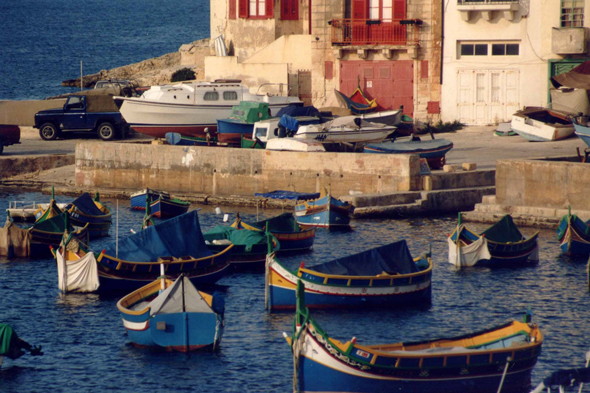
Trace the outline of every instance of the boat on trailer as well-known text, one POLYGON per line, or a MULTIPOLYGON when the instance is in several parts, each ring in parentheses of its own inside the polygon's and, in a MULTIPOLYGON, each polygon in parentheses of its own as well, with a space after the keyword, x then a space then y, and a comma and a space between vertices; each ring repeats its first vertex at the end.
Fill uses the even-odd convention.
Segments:
POLYGON ((306 294, 303 282, 299 280, 297 288, 297 306, 291 336, 283 333, 293 353, 293 386, 299 392, 348 392, 367 393, 376 392, 429 393, 452 392, 470 393, 523 392, 530 386, 532 371, 541 352, 543 341, 543 334, 537 325, 531 322, 530 315, 526 314, 522 323, 516 320, 480 331, 459 336, 416 342, 405 342, 392 344, 366 345, 360 343, 353 337, 350 341, 344 342, 331 337, 312 317, 305 303, 306 294))
POLYGON ((161 86, 153 86, 139 97, 113 97, 121 105, 119 110, 131 128, 140 133, 157 138, 164 138, 166 133, 178 133, 182 135, 207 139, 206 128, 209 132, 209 138, 217 138, 217 120, 229 118, 233 107, 237 105, 242 101, 253 101, 267 103, 271 113, 277 113, 280 109, 289 105, 304 105, 297 97, 251 94, 248 87, 242 84, 240 80, 217 80, 213 82, 203 82, 183 83, 161 86))

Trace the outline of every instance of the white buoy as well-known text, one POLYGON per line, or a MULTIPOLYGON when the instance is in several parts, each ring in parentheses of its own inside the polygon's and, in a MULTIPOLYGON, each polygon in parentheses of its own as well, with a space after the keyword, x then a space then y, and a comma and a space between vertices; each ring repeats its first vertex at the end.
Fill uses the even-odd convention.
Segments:
POLYGON ((222 213, 221 209, 219 208, 221 207, 216 207, 215 209, 215 213, 218 215, 222 213))
POLYGON ((223 221, 224 222, 228 222, 229 218, 229 214, 224 214, 223 221))

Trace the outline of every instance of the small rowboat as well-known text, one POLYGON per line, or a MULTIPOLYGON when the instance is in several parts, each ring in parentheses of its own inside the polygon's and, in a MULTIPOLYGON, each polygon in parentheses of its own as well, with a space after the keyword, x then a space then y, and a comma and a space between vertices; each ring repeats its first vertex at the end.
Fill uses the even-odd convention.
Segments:
POLYGON ((297 282, 305 282, 306 297, 310 307, 319 308, 388 306, 404 304, 416 304, 431 301, 431 291, 432 262, 429 255, 414 259, 410 254, 405 239, 387 245, 311 267, 300 266, 298 270, 292 271, 279 261, 273 253, 267 257, 266 274, 266 307, 270 312, 295 308, 297 282))
POLYGON ((526 107, 522 110, 514 113, 511 123, 511 129, 518 134, 530 141, 536 142, 553 141, 569 138, 575 131, 574 126, 571 122, 568 114, 547 108, 533 107, 526 107))
POLYGON ((461 224, 460 214, 457 227, 447 240, 449 248, 449 262, 457 267, 483 266, 494 267, 516 267, 535 263, 539 261, 537 239, 539 231, 528 238, 524 237, 514 223, 510 215, 506 215, 498 222, 479 235, 461 224))
POLYGON ((377 144, 367 144, 364 149, 364 153, 393 154, 418 154, 420 158, 426 158, 430 167, 434 169, 439 169, 443 167, 446 162, 445 154, 453 148, 453 142, 443 139, 431 139, 433 140, 419 141, 396 142, 388 141, 377 144))
POLYGON ((226 246, 219 253, 213 254, 208 248, 201 232, 197 211, 195 210, 183 215, 159 223, 111 244, 99 253, 94 253, 82 246, 78 246, 69 238, 64 241, 66 249, 60 248, 54 254, 57 260, 59 288, 63 292, 85 292, 119 290, 134 290, 154 281, 162 275, 159 266, 164 265, 164 274, 175 279, 184 274, 196 285, 213 285, 229 271, 229 257, 233 245, 226 246))
POLYGON ((245 222, 238 216, 231 226, 235 228, 263 232, 267 230, 280 242, 280 251, 284 252, 303 251, 311 250, 313 246, 315 235, 315 228, 303 229, 299 226, 291 213, 283 213, 283 214, 264 220, 249 223, 245 222))
POLYGON ((360 345, 354 337, 351 341, 343 342, 330 337, 311 316, 305 304, 306 293, 301 280, 297 288, 297 306, 292 335, 283 334, 292 350, 294 366, 294 389, 303 392, 373 392, 430 393, 450 392, 473 393, 524 392, 530 385, 531 373, 541 352, 543 336, 539 328, 526 316, 523 322, 515 321, 463 336, 416 342, 375 345, 360 345))
POLYGON ((189 352, 199 350, 215 350, 219 348, 223 329, 223 299, 198 291, 187 277, 181 276, 175 281, 164 279, 157 280, 123 297, 117 304, 123 320, 123 324, 133 345, 140 347, 160 347, 170 351, 189 352))
POLYGON ((354 211, 354 206, 331 196, 331 194, 324 189, 322 193, 318 199, 303 202, 295 206, 295 216, 298 224, 305 228, 310 227, 341 228, 345 228, 349 227, 351 215, 354 211))
POLYGON ((577 256, 587 258, 590 254, 590 222, 585 222, 576 215, 569 213, 561 219, 561 220, 556 231, 560 245, 563 254, 576 257, 577 256))

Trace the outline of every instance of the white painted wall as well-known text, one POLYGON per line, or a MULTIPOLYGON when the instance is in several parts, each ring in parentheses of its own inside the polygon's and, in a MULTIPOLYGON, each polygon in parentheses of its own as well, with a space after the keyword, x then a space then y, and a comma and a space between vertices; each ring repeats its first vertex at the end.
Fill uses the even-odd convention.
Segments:
MULTIPOLYGON (((471 69, 476 74, 480 72, 488 74, 495 73, 518 75, 518 107, 529 106, 543 106, 547 105, 548 71, 548 60, 561 58, 551 52, 551 28, 559 26, 560 0, 521 0, 519 10, 515 12, 514 19, 509 21, 502 12, 495 11, 490 21, 484 20, 482 12, 474 12, 469 21, 463 20, 457 6, 457 0, 447 0, 444 15, 443 85, 442 89, 441 112, 443 121, 459 120, 459 75, 471 69), (491 56, 491 45, 487 56, 460 56, 460 49, 459 45, 460 41, 481 42, 507 41, 520 44, 519 56, 491 56)), ((504 109, 505 117, 489 116, 485 119, 480 116, 466 123, 473 124, 489 124, 510 120, 512 108, 504 109)), ((586 0, 586 20, 590 9, 590 0, 586 0)))

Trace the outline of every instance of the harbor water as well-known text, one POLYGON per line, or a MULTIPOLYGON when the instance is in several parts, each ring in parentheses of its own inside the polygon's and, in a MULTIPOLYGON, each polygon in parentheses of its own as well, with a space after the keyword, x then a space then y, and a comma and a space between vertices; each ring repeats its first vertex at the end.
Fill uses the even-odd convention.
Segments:
POLYGON ((81 2, 69 0, 22 0, 18 1, 0 1, 0 45, 2 52, 0 59, 0 100, 44 99, 49 96, 72 92, 79 89, 60 86, 62 81, 80 77, 80 62, 86 75, 138 62, 178 51, 180 46, 209 36, 209 1, 179 0, 162 1, 158 0, 127 1, 115 0, 86 0, 81 2))
MULTIPOLYGON (((57 288, 57 274, 54 260, 2 259, 0 263, 0 322, 10 323, 21 337, 32 344, 43 345, 44 357, 32 357, 28 354, 16 360, 5 359, 0 374, 0 392, 69 392, 92 391, 143 392, 163 391, 220 392, 292 392, 292 359, 290 349, 281 334, 292 331, 293 313, 269 314, 264 309, 264 273, 234 273, 221 279, 215 289, 223 294, 226 303, 225 330, 220 351, 216 353, 170 353, 136 348, 130 345, 116 305, 121 294, 60 294, 57 288)), ((558 368, 583 367, 585 354, 590 348, 586 340, 590 331, 587 322, 590 318, 585 262, 562 257, 554 231, 543 230, 539 236, 540 264, 528 268, 491 270, 487 268, 456 269, 448 262, 446 238, 456 224, 456 216, 391 220, 352 220, 352 231, 336 232, 318 230, 313 253, 280 258, 295 267, 304 262, 309 266, 405 238, 414 257, 432 248, 434 266, 432 281, 432 302, 430 306, 375 310, 332 310, 312 311, 312 315, 332 337, 346 341, 356 336, 358 343, 374 344, 448 337, 480 330, 522 317, 523 311, 530 307, 545 336, 543 351, 531 377, 534 385, 558 368)), ((118 214, 120 239, 140 229, 143 213, 129 210, 129 200, 120 200, 118 214)), ((49 196, 38 193, 15 194, 11 191, 0 191, 0 210, 5 211, 10 200, 47 201, 49 196)), ((223 214, 216 214, 214 206, 202 206, 199 215, 203 231, 223 223, 223 214)), ((91 248, 99 251, 115 239, 115 219, 110 237, 92 241, 91 248)), ((239 208, 243 220, 256 219, 256 209, 239 208)), ((232 221, 238 209, 222 207, 232 221)), ((282 211, 259 211, 260 218, 275 215, 282 211)), ((116 200, 106 200, 109 209, 116 210, 116 200)), ((70 202, 72 197, 58 196, 57 202, 70 202)), ((481 231, 486 226, 469 224, 474 230, 481 231)), ((523 228, 525 235, 533 234, 533 228, 523 228)))

